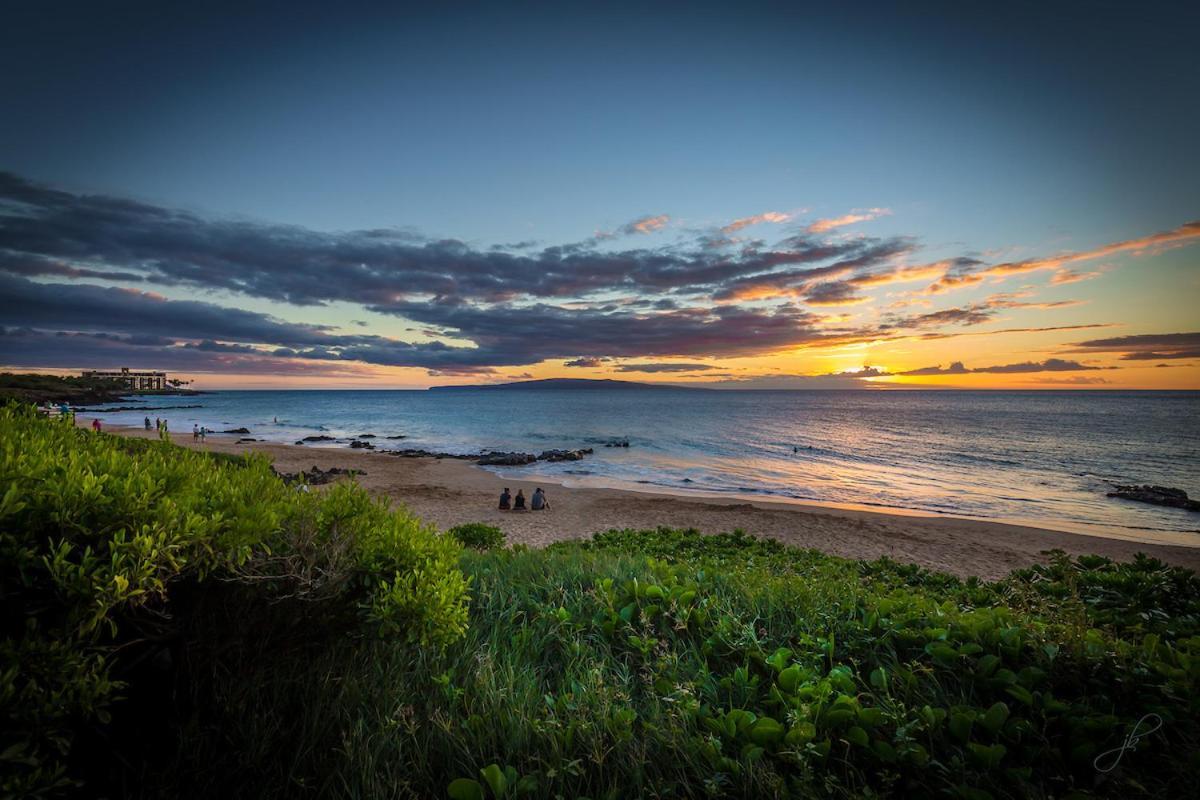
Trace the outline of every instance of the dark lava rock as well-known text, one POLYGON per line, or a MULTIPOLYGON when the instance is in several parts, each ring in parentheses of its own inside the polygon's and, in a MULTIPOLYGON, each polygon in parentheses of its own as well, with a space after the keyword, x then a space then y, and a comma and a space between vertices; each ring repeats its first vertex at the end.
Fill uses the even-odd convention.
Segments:
POLYGON ((303 438, 300 442, 313 442, 332 441, 336 441, 335 437, 323 435, 312 435, 303 438))
POLYGON ((370 439, 377 438, 375 434, 360 434, 355 438, 362 439, 370 439))
POLYGON ((1179 489, 1149 485, 1116 485, 1114 491, 1107 493, 1107 496, 1163 506, 1178 508, 1193 511, 1200 511, 1200 501, 1189 499, 1187 493, 1179 489))
POLYGON ((628 448, 630 445, 628 439, 624 439, 620 440, 614 440, 609 442, 605 444, 605 447, 613 448, 618 447, 628 448))
POLYGON ((590 448, 575 450, 561 450, 557 449, 544 451, 538 456, 538 460, 551 462, 572 461, 576 461, 580 460, 585 456, 594 451, 590 448))
POLYGON ((391 435, 384 438, 391 440, 399 440, 407 438, 406 435, 391 435))
POLYGON ((374 445, 369 442, 359 440, 355 440, 350 443, 350 447, 354 449, 374 449, 374 445))
POLYGON ((223 431, 224 434, 249 434, 252 432, 250 430, 244 427, 239 428, 231 429, 223 431))
POLYGON ((444 458, 466 460, 473 460, 479 457, 475 455, 466 455, 434 452, 422 449, 404 449, 402 450, 384 450, 379 452, 398 457, 409 458, 431 458, 442 459, 444 458))
POLYGON ((310 470, 297 473, 275 473, 288 484, 299 483, 305 483, 309 485, 322 485, 330 483, 341 477, 353 477, 367 474, 364 470, 346 469, 335 467, 323 471, 315 465, 310 470))
POLYGON ((241 443, 256 442, 260 440, 254 438, 239 438, 236 443, 240 444, 241 443))
POLYGON ((538 459, 533 454, 512 452, 490 452, 480 455, 477 462, 481 465, 490 465, 521 466, 533 463, 538 459))

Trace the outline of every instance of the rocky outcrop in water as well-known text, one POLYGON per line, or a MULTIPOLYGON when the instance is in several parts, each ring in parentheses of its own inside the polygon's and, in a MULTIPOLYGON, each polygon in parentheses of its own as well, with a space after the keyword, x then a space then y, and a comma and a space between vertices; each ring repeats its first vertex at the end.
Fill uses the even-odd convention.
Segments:
POLYGON ((1187 493, 1180 489, 1150 485, 1116 485, 1114 491, 1107 493, 1109 498, 1118 498, 1162 506, 1178 508, 1193 511, 1200 511, 1200 501, 1189 499, 1187 493))
POLYGON ((626 448, 630 447, 629 439, 621 439, 619 440, 613 440, 608 442, 603 446, 610 448, 626 448))
POLYGON ((461 454, 456 454, 436 452, 420 449, 404 449, 402 450, 387 450, 377 451, 384 454, 398 457, 409 458, 427 458, 444 459, 475 460, 479 458, 479 455, 461 454))
POLYGON ((335 437, 323 435, 311 435, 297 441, 296 444, 303 444, 307 442, 327 442, 336 441, 335 437))
POLYGON ((532 454, 527 453, 507 452, 489 452, 478 457, 477 463, 481 465, 521 466, 536 462, 537 457, 532 454))
POLYGON ((573 461, 581 460, 585 455, 589 455, 594 452, 590 447, 585 449, 567 450, 555 449, 544 451, 537 457, 537 460, 550 462, 573 461))
POLYGON ((371 442, 359 440, 352 441, 349 446, 354 449, 367 449, 374 450, 375 446, 371 442))
POLYGON ((293 473, 275 473, 287 484, 304 483, 311 485, 325 485, 343 477, 348 477, 352 478, 359 475, 367 475, 365 471, 354 469, 346 469, 335 467, 322 471, 318 466, 314 465, 310 470, 293 473))
POLYGON ((242 435, 249 434, 252 432, 250 430, 244 427, 239 428, 231 429, 223 431, 224 434, 240 434, 242 435))

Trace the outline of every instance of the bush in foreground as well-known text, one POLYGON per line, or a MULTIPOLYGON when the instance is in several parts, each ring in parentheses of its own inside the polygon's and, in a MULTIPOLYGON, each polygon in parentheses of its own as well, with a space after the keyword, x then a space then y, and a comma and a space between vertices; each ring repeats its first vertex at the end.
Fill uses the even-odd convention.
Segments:
POLYGON ((467 581, 457 566, 459 547, 406 514, 390 511, 354 484, 340 485, 324 493, 298 493, 278 480, 265 460, 217 459, 160 443, 94 435, 12 405, 0 409, 0 793, 17 796, 68 788, 82 775, 104 780, 153 744, 154 722, 169 724, 170 698, 196 675, 221 664, 221 651, 256 651, 269 645, 302 650, 311 640, 385 635, 395 642, 442 645, 463 634, 467 581), (130 710, 140 698, 149 716, 122 742, 123 727, 136 728, 130 710), (220 615, 223 628, 197 641, 194 634, 220 615))
POLYGON ((781 797, 942 796, 966 798, 1161 795, 1188 789, 1197 765, 1200 583, 1194 574, 1146 559, 1124 566, 1102 559, 1056 559, 996 583, 962 580, 890 561, 854 562, 736 534, 705 537, 691 531, 618 531, 537 551, 518 548, 462 556, 474 588, 467 636, 438 654, 387 641, 364 642, 357 649, 332 648, 302 664, 271 664, 222 687, 211 701, 223 712, 222 739, 199 731, 173 770, 187 775, 196 794, 428 797, 781 797), (1162 727, 1122 754, 1121 745, 1148 713, 1162 718, 1162 727), (293 754, 337 754, 316 761, 293 754))

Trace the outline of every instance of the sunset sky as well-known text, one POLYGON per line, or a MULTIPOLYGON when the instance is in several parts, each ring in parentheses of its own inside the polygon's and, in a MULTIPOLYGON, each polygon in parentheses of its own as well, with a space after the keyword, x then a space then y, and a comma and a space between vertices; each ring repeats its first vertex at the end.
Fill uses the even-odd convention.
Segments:
POLYGON ((4 369, 158 368, 196 380, 196 387, 408 387, 553 377, 612 378, 746 388, 840 388, 912 385, 977 388, 1200 388, 1200 61, 1194 54, 1200 7, 1193 4, 905 4, 902 12, 883 5, 726 4, 598 5, 587 11, 559 4, 379 10, 346 2, 315 12, 290 4, 47 3, 6 3, 0 15, 0 357, 4 369))

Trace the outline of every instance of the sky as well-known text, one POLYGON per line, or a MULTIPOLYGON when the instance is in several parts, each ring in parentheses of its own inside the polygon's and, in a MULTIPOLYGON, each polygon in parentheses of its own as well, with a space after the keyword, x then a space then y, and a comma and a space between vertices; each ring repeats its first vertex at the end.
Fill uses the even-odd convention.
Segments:
POLYGON ((0 368, 62 372, 121 367, 165 369, 201 388, 337 387, 395 388, 555 377, 608 378, 742 388, 847 388, 1200 389, 1200 135, 1198 5, 1177 3, 833 4, 434 4, 116 3, 3 3, 0 11, 0 368))

